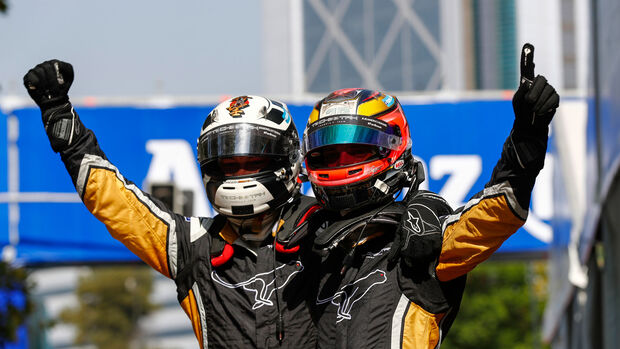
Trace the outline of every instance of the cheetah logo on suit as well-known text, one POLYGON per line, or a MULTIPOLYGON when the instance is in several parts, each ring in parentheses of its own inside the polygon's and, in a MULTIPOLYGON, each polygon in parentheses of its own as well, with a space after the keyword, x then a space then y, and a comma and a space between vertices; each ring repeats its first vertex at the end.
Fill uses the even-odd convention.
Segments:
POLYGON ((350 320, 351 316, 350 312, 354 304, 363 298, 373 286, 379 285, 385 283, 387 280, 386 272, 378 269, 366 275, 366 276, 344 286, 331 297, 324 299, 319 299, 317 296, 316 304, 318 305, 330 302, 334 305, 338 307, 336 323, 341 322, 343 320, 350 320))
POLYGON ((294 261, 284 264, 276 268, 275 271, 278 271, 288 265, 293 265, 295 268, 286 278, 281 284, 279 281, 276 289, 275 285, 274 270, 273 270, 258 274, 247 280, 236 283, 230 283, 225 281, 213 270, 211 274, 213 280, 219 284, 230 289, 242 288, 247 291, 254 294, 254 303, 252 309, 254 310, 266 306, 272 306, 275 304, 270 300, 275 290, 283 288, 293 277, 296 274, 303 271, 304 267, 300 261, 294 261))

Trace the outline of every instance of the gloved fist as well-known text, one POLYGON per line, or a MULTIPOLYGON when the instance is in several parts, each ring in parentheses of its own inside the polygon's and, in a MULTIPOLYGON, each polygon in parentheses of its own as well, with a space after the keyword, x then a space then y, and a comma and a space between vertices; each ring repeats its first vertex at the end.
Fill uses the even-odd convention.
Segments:
POLYGON ((516 161, 521 168, 532 170, 542 170, 547 147, 548 133, 548 127, 559 105, 560 97, 554 88, 549 84, 544 76, 539 75, 534 78, 534 47, 527 43, 522 47, 520 67, 521 71, 520 85, 513 97, 512 103, 515 116, 512 132, 510 137, 512 144, 510 145, 516 151, 516 161))
POLYGON ((522 48, 521 59, 521 73, 520 86, 514 95, 512 100, 515 117, 515 125, 519 126, 519 130, 538 129, 546 128, 551 121, 559 105, 559 96, 553 87, 549 84, 544 76, 539 75, 534 78, 534 47, 530 44, 526 43, 522 48))
POLYGON ((30 96, 40 108, 42 113, 42 120, 53 150, 59 152, 66 150, 77 141, 80 136, 84 135, 86 130, 69 101, 68 92, 73 81, 74 77, 73 67, 68 63, 57 60, 51 60, 39 64, 25 74, 24 79, 24 84, 30 96))
POLYGON ((71 64, 54 59, 39 64, 29 71, 23 78, 24 84, 30 96, 41 109, 43 112, 48 109, 62 105, 69 101, 68 92, 73 81, 74 77, 74 72, 71 64))
POLYGON ((426 266, 440 255, 443 238, 441 225, 439 217, 451 214, 453 211, 447 202, 439 196, 429 191, 420 190, 412 197, 408 200, 406 209, 401 219, 401 223, 396 232, 395 239, 390 250, 388 257, 388 262, 393 263, 399 258, 409 267, 426 266))

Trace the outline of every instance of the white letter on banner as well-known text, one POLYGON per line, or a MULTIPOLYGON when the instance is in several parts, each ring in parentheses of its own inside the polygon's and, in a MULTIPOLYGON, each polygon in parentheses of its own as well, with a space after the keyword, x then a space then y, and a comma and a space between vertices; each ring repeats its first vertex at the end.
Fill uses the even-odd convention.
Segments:
POLYGON ((480 155, 438 155, 431 158, 430 165, 430 175, 432 179, 438 180, 449 174, 449 177, 439 193, 454 208, 458 208, 464 204, 468 194, 479 177, 482 170, 482 161, 480 155))
POLYGON ((144 181, 145 189, 148 183, 155 183, 172 182, 179 190, 189 190, 193 191, 194 197, 193 207, 195 216, 213 217, 213 212, 208 203, 205 190, 195 156, 189 143, 184 140, 168 140, 160 139, 158 140, 149 140, 146 144, 146 150, 153 155, 146 177, 144 181))

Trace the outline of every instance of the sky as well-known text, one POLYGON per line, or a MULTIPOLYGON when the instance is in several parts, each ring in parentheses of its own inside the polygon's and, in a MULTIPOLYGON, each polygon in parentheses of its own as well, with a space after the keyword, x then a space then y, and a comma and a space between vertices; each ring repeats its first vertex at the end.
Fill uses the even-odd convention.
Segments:
POLYGON ((57 1, 35 0, 8 0, 9 11, 0 17, 0 95, 27 95, 22 86, 22 77, 30 68, 43 61, 54 58, 73 63, 76 76, 71 92, 71 96, 139 96, 164 94, 174 96, 213 95, 259 93, 262 89, 260 78, 261 2, 256 0, 235 0, 219 1, 189 0, 178 2, 155 0, 119 0, 97 1, 65 0, 57 1))

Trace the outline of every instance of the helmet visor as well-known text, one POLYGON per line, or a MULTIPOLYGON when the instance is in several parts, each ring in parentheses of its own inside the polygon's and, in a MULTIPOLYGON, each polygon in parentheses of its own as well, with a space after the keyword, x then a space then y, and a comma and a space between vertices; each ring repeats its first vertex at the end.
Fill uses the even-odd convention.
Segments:
POLYGON ((286 138, 281 135, 282 131, 263 126, 244 123, 230 124, 215 128, 200 136, 198 143, 198 157, 201 164, 223 157, 242 156, 288 156, 289 144, 285 144, 286 138))
POLYGON ((380 151, 379 147, 365 144, 337 144, 323 147, 310 151, 306 156, 307 165, 311 169, 318 169, 337 168, 360 164, 376 160, 382 158, 387 155, 385 151, 380 151))
POLYGON ((368 117, 353 115, 338 115, 319 120, 309 126, 304 136, 304 140, 303 145, 305 154, 320 147, 339 144, 365 144, 393 150, 398 149, 402 142, 399 131, 395 128, 390 126, 382 120, 368 117))

